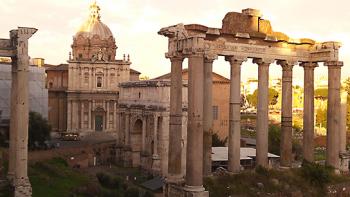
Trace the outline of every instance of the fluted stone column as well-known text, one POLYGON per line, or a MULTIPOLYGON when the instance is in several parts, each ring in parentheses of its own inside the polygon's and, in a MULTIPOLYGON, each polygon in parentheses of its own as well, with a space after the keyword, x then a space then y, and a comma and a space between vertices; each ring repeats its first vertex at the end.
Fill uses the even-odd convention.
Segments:
POLYGON ((15 89, 17 92, 17 101, 16 105, 17 119, 13 124, 17 124, 16 138, 16 142, 15 171, 15 177, 14 184, 15 190, 14 197, 24 197, 31 196, 32 192, 31 185, 29 181, 27 170, 28 160, 28 133, 29 111, 29 74, 29 66, 28 43, 28 39, 38 30, 31 28, 19 28, 17 32, 17 88, 15 89))
POLYGON ((170 99, 170 110, 169 133, 169 140, 168 163, 168 182, 173 183, 178 183, 183 181, 183 177, 181 175, 182 151, 182 142, 181 144, 182 138, 182 67, 183 57, 171 57, 171 76, 170 99))
POLYGON ((188 113, 187 136, 187 143, 186 166, 186 185, 185 190, 193 192, 199 192, 204 191, 203 182, 203 116, 203 98, 204 66, 204 61, 203 54, 196 54, 189 57, 188 95, 188 113))
POLYGON ((204 60, 204 99, 203 104, 204 102, 203 109, 204 112, 203 117, 203 128, 204 132, 203 137, 203 176, 207 176, 211 175, 212 161, 211 157, 212 151, 212 145, 213 123, 213 117, 212 94, 212 89, 213 85, 212 76, 212 69, 213 61, 218 57, 214 56, 209 56, 207 55, 204 60))
POLYGON ((17 109, 17 102, 18 104, 17 98, 18 100, 17 93, 17 58, 12 58, 12 62, 11 87, 11 100, 10 98, 11 106, 11 112, 9 138, 9 155, 8 178, 12 185, 14 183, 15 173, 16 152, 16 148, 17 130, 17 122, 18 118, 17 109))
POLYGON ((292 97, 293 93, 292 91, 292 87, 293 65, 295 64, 285 61, 279 61, 276 63, 282 66, 282 113, 281 122, 282 126, 281 131, 281 154, 280 163, 281 167, 291 167, 292 157, 292 97))
POLYGON ((258 64, 258 91, 257 114, 257 121, 256 144, 256 158, 257 166, 261 166, 267 168, 268 166, 268 135, 269 119, 268 115, 269 99, 269 65, 274 61, 272 60, 253 59, 253 63, 258 64))
POLYGON ((317 68, 317 63, 307 62, 309 63, 302 63, 301 66, 304 67, 304 99, 303 122, 303 155, 304 159, 310 162, 314 162, 314 70, 316 66, 317 68))
POLYGON ((340 120, 340 89, 341 67, 343 66, 343 62, 339 61, 330 61, 325 63, 328 68, 328 92, 327 115, 327 141, 326 160, 326 164, 334 167, 336 170, 339 169, 339 145, 340 141, 339 137, 340 123, 339 118, 340 120))
POLYGON ((241 127, 240 123, 241 117, 240 113, 241 95, 241 66, 242 62, 246 60, 246 58, 238 57, 226 57, 226 61, 229 61, 231 66, 230 90, 229 124, 228 153, 228 170, 231 172, 236 173, 240 171, 240 147, 241 127))

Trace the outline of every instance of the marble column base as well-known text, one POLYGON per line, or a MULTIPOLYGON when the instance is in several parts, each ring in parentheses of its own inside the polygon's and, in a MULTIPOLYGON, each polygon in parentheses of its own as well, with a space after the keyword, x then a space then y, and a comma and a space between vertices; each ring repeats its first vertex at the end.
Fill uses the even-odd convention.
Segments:
POLYGON ((17 179, 14 187, 14 197, 31 197, 32 195, 32 188, 28 178, 24 179, 18 180, 17 179))

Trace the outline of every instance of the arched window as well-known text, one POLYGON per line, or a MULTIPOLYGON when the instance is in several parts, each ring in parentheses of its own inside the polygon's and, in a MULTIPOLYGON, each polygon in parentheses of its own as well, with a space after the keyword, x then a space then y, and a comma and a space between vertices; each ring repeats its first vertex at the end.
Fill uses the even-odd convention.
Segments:
POLYGON ((100 77, 97 77, 97 87, 100 88, 102 87, 102 77, 98 76, 100 77))
POLYGON ((49 88, 53 88, 53 82, 49 82, 49 88))

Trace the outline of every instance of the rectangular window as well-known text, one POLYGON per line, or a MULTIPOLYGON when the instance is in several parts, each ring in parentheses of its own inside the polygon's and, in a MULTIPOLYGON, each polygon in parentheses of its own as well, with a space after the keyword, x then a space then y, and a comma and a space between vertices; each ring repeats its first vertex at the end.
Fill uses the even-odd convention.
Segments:
POLYGON ((213 120, 218 120, 218 106, 213 106, 213 120))

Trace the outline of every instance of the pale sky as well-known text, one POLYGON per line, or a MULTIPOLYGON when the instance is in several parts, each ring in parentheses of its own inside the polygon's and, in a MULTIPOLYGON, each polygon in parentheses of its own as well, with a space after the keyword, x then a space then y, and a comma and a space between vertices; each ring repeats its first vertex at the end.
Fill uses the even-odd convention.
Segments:
MULTIPOLYGON (((117 46, 117 58, 121 60, 123 53, 130 54, 133 68, 152 78, 170 72, 170 61, 165 58, 164 54, 167 50, 167 39, 157 34, 160 28, 180 23, 188 24, 196 23, 211 27, 221 28, 221 22, 226 13, 230 11, 240 12, 243 8, 251 8, 260 9, 264 19, 270 20, 274 31, 281 31, 294 38, 306 37, 320 41, 339 41, 343 43, 340 53, 340 60, 345 61, 342 74, 343 78, 350 76, 350 0, 217 0, 98 0, 97 2, 101 9, 101 21, 109 26, 115 37, 117 46)), ((30 40, 30 57, 45 57, 46 63, 53 64, 66 63, 72 42, 73 35, 88 16, 89 12, 88 8, 92 0, 0 0, 0 18, 1 22, 0 33, 0 38, 8 38, 8 31, 19 26, 28 26, 40 29, 30 40)), ((214 64, 214 71, 229 78, 229 64, 220 58, 214 64)), ((249 77, 257 77, 257 66, 250 63, 242 65, 242 76, 243 80, 249 77)), ((281 77, 281 68, 275 65, 270 67, 270 77, 281 77)), ((294 67, 294 77, 300 81, 303 77, 302 68, 294 67)), ((315 77, 327 74, 327 69, 323 66, 317 68, 315 77)))

